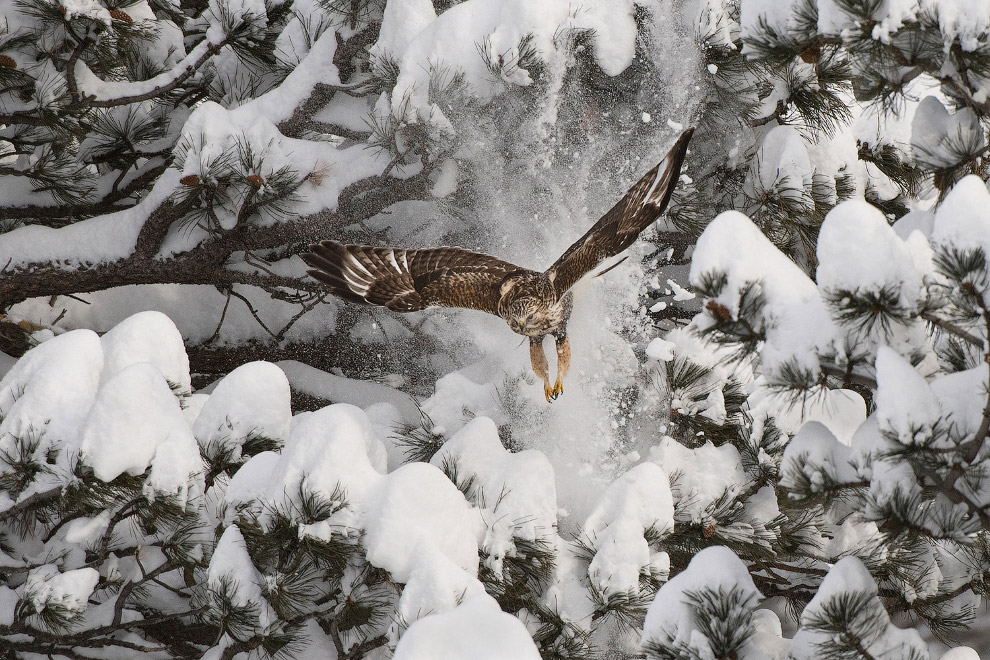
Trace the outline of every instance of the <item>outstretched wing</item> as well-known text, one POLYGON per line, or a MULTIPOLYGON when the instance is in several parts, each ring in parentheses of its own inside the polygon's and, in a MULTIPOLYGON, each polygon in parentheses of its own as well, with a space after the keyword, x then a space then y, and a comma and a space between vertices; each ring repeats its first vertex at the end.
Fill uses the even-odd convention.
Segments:
POLYGON ((664 159, 633 185, 622 199, 597 222, 584 236, 568 248, 563 254, 546 272, 553 283, 558 297, 562 297, 580 278, 606 259, 619 253, 631 245, 643 230, 659 218, 666 208, 678 179, 688 144, 694 129, 690 128, 683 132, 664 159))
POLYGON ((301 256, 311 268, 306 272, 328 286, 335 295, 354 302, 378 305, 402 312, 421 310, 431 306, 461 307, 485 311, 497 315, 501 283, 507 274, 524 270, 514 265, 490 256, 455 247, 411 250, 340 244, 327 240, 310 246, 301 256))

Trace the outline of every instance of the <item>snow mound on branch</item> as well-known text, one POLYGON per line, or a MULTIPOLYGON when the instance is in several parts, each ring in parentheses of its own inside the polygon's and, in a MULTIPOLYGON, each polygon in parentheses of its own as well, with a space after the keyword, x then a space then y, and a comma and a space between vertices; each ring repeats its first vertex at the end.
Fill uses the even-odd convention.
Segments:
MULTIPOLYGON (((511 86, 528 86, 534 81, 526 68, 527 46, 540 62, 563 62, 566 40, 579 31, 590 33, 595 59, 605 74, 616 77, 633 62, 637 37, 636 6, 648 4, 631 0, 577 5, 566 0, 547 0, 538 4, 525 0, 467 0, 447 10, 424 26, 401 53, 397 48, 411 32, 390 27, 386 35, 392 56, 399 60, 400 71, 391 101, 393 115, 408 121, 422 121, 441 126, 450 123, 430 97, 430 76, 462 74, 474 95, 484 102, 511 86)), ((427 12, 414 12, 416 25, 426 20, 427 12)))
POLYGON ((936 210, 932 239, 933 245, 945 248, 950 247, 960 250, 981 250, 990 259, 990 194, 985 183, 976 175, 968 175, 956 183, 936 210))
POLYGON ((814 283, 803 271, 773 245, 753 222, 743 214, 735 211, 728 211, 720 214, 711 222, 698 240, 692 259, 690 270, 690 283, 698 287, 706 276, 722 273, 726 276, 726 284, 715 300, 725 306, 736 317, 739 312, 741 290, 750 284, 758 284, 767 301, 764 321, 769 325, 784 306, 799 303, 804 303, 817 297, 817 290, 814 283))
POLYGON ((155 494, 178 495, 183 501, 187 495, 190 475, 200 472, 201 462, 198 447, 176 399, 160 371, 152 363, 142 362, 126 367, 101 387, 83 427, 79 460, 92 468, 97 478, 108 483, 124 473, 140 475, 151 466, 151 472, 144 486, 146 495, 153 498, 155 494))
POLYGON ((273 622, 276 618, 262 593, 261 586, 264 582, 264 578, 252 563, 242 534, 236 525, 230 525, 224 532, 216 546, 208 568, 208 585, 210 589, 228 595, 232 604, 237 607, 256 607, 259 619, 258 626, 262 628, 273 622))
POLYGON ((920 373, 906 360, 892 349, 883 346, 878 349, 876 363, 877 390, 875 398, 880 431, 891 433, 903 444, 927 444, 942 414, 938 404, 928 384, 920 373))
POLYGON ((384 11, 378 39, 369 52, 374 60, 384 56, 396 58, 402 55, 415 37, 419 33, 437 18, 437 14, 433 4, 432 0, 408 0, 404 2, 391 2, 386 4, 384 11))
POLYGON ((508 421, 499 404, 496 385, 492 383, 477 383, 461 373, 453 372, 442 377, 436 382, 434 394, 422 403, 422 410, 434 423, 434 428, 437 433, 454 433, 465 425, 464 410, 470 410, 476 415, 491 418, 497 425, 508 421))
POLYGON ((479 512, 468 504, 459 490, 435 466, 423 463, 411 463, 378 480, 365 505, 368 514, 364 521, 366 557, 371 564, 389 571, 396 580, 405 583, 397 608, 403 621, 411 621, 431 612, 441 612, 453 609, 464 595, 483 594, 485 589, 476 578, 479 561, 478 547, 484 528, 479 512))
POLYGON ((49 607, 56 607, 75 612, 82 612, 86 610, 89 598, 100 578, 99 572, 92 568, 82 568, 61 573, 54 564, 46 564, 30 571, 23 587, 23 599, 31 604, 36 612, 40 612, 49 607))
MULTIPOLYGON (((917 0, 886 0, 875 4, 876 8, 871 16, 876 23, 872 31, 872 38, 886 43, 890 42, 891 33, 895 32, 907 21, 912 20, 917 16, 919 9, 917 0)), ((818 30, 827 35, 840 36, 845 29, 857 29, 856 17, 842 9, 842 3, 837 0, 818 0, 818 30)))
POLYGON ((652 556, 645 536, 648 530, 660 533, 673 530, 674 521, 674 506, 667 473, 655 463, 643 463, 628 471, 611 484, 584 524, 583 535, 595 547, 595 554, 588 568, 588 575, 597 588, 606 596, 619 593, 639 593, 639 575, 656 563, 660 569, 669 569, 669 559, 664 552, 657 557, 652 556))
POLYGON ((425 617, 412 624, 401 639, 392 660, 437 660, 447 658, 471 658, 475 660, 537 660, 541 657, 525 625, 516 617, 501 611, 494 599, 486 594, 480 594, 471 597, 449 612, 425 617))
MULTIPOLYGON (((741 36, 744 40, 760 34, 762 25, 766 25, 780 32, 786 33, 795 25, 795 19, 794 10, 797 4, 797 0, 743 0, 739 5, 739 26, 741 30, 741 36)), ((747 53, 745 45, 742 53, 747 53)))
POLYGON ((812 600, 804 609, 801 616, 801 627, 793 638, 790 654, 796 660, 810 660, 821 657, 820 645, 834 635, 832 631, 808 629, 817 620, 829 621, 828 610, 836 606, 837 599, 846 598, 854 594, 872 595, 870 613, 879 618, 879 626, 872 623, 873 616, 858 622, 854 620, 849 627, 849 632, 855 634, 856 628, 863 628, 863 623, 869 619, 869 634, 862 636, 861 641, 867 653, 874 657, 910 657, 913 652, 919 657, 928 657, 927 648, 915 629, 900 629, 890 623, 890 618, 877 597, 877 586, 862 561, 855 557, 842 558, 830 569, 812 600))
POLYGON ((746 399, 754 418, 764 415, 772 417, 777 428, 788 435, 795 435, 806 422, 815 421, 823 423, 841 443, 847 446, 851 444, 853 435, 867 417, 867 409, 865 401, 859 393, 846 389, 824 389, 813 396, 803 397, 799 400, 778 393, 767 387, 764 379, 757 379, 753 393, 746 399))
MULTIPOLYGON (((813 183, 814 170, 808 152, 807 143, 795 128, 788 126, 777 126, 768 132, 761 144, 752 165, 754 175, 751 179, 754 183, 758 181, 763 190, 771 190, 782 187, 783 196, 800 201, 803 197, 805 188, 813 183)), ((759 197, 759 191, 751 191, 753 197, 759 197)))
MULTIPOLYGON (((90 330, 75 330, 55 337, 30 350, 13 365, 0 384, 0 455, 19 457, 23 452, 19 447, 30 449, 33 459, 45 465, 49 452, 56 452, 55 466, 62 475, 46 472, 39 473, 34 482, 19 495, 21 499, 58 482, 73 470, 71 464, 80 442, 80 429, 96 397, 103 363, 103 350, 98 336, 90 330)), ((0 459, 0 475, 8 474, 13 468, 0 459)))
POLYGON ((931 381, 930 388, 957 433, 964 436, 975 434, 982 420, 985 401, 984 393, 990 391, 990 382, 986 368, 981 366, 971 369, 938 377, 931 381))
POLYGON ((229 505, 226 513, 225 522, 229 524, 234 516, 234 511, 239 508, 252 506, 255 513, 261 514, 263 502, 268 493, 271 476, 281 459, 281 455, 273 451, 266 451, 253 456, 238 469, 228 484, 224 492, 224 502, 229 505))
POLYGON ((292 418, 290 390, 288 380, 280 368, 272 363, 258 361, 245 364, 233 370, 219 382, 203 406, 193 426, 193 432, 201 448, 227 449, 232 451, 231 460, 239 460, 242 447, 246 441, 256 438, 266 438, 281 446, 288 437, 292 418))
POLYGON ((846 292, 861 293, 888 290, 897 291, 900 306, 912 308, 918 304, 923 292, 923 277, 930 272, 930 256, 926 269, 923 255, 915 256, 908 244, 898 237, 878 208, 862 200, 849 200, 839 204, 827 214, 819 233, 817 253, 819 264, 816 275, 819 286, 826 292, 846 292))
POLYGON ((649 457, 651 461, 660 465, 665 473, 672 478, 671 489, 683 512, 695 523, 704 523, 707 516, 706 508, 726 493, 735 494, 748 482, 737 449, 729 443, 716 447, 710 441, 692 450, 666 435, 657 446, 651 448, 649 457))
POLYGON ((16 608, 19 598, 16 592, 8 587, 4 586, 0 586, 0 625, 7 626, 13 625, 16 608))
POLYGON ((456 486, 435 466, 423 463, 409 463, 379 481, 366 500, 365 508, 369 513, 364 526, 368 561, 387 570, 400 581, 406 582, 418 564, 416 553, 408 553, 408 548, 416 545, 422 537, 427 539, 459 568, 476 574, 479 560, 478 539, 482 526, 477 510, 472 509, 456 486))
POLYGON ((553 538, 555 534, 557 507, 554 471, 547 457, 534 449, 511 454, 502 445, 494 422, 486 417, 477 417, 448 440, 430 461, 448 473, 455 472, 458 483, 471 485, 468 495, 481 509, 487 528, 482 545, 489 556, 487 561, 496 574, 502 575, 502 559, 515 551, 514 537, 530 541, 553 538))
POLYGON ((782 460, 782 470, 781 487, 790 490, 798 489, 802 483, 807 482, 812 490, 821 490, 830 482, 847 482, 855 480, 855 474, 850 463, 850 450, 848 446, 840 442, 832 432, 822 423, 815 421, 806 422, 787 445, 782 460))
MULTIPOLYGON (((308 414, 297 416, 299 420, 293 427, 289 439, 278 463, 271 472, 267 499, 276 503, 297 501, 303 491, 331 500, 342 496, 348 505, 332 517, 333 524, 357 529, 361 527, 364 501, 382 474, 370 463, 368 448, 377 441, 372 435, 369 421, 363 411, 349 404, 335 404, 308 414)), ((300 532, 329 540, 330 521, 305 527, 300 532)))
POLYGON ((946 45, 957 39, 963 51, 978 51, 985 47, 987 33, 990 29, 990 0, 920 0, 920 5, 926 13, 937 17, 941 33, 946 45))
POLYGON ((59 6, 64 9, 64 16, 66 21, 70 21, 77 18, 85 18, 102 23, 108 28, 112 22, 112 18, 108 10, 95 0, 60 0, 59 6))
POLYGON ((935 169, 956 166, 959 162, 961 153, 978 153, 986 147, 986 141, 979 120, 974 111, 968 108, 961 108, 951 115, 939 99, 933 96, 926 96, 919 105, 912 122, 911 149, 915 159, 919 164, 935 169))
POLYGON ((940 656, 939 660, 981 660, 979 655, 976 651, 969 647, 957 647, 947 651, 947 652, 940 656))
POLYGON ((833 345, 836 329, 814 282, 770 241, 754 223, 742 213, 729 211, 721 214, 712 221, 699 238, 690 268, 690 281, 694 287, 713 288, 715 295, 706 305, 708 316, 699 316, 691 323, 703 332, 718 318, 728 320, 743 317, 753 326, 753 332, 765 332, 766 340, 761 349, 763 374, 770 383, 787 379, 786 373, 801 370, 813 377, 820 373, 819 354, 833 345))
POLYGON ((334 404, 317 411, 296 415, 283 453, 264 452, 249 459, 229 483, 223 499, 231 511, 247 506, 263 517, 275 507, 291 517, 297 517, 302 497, 314 496, 342 504, 325 519, 314 522, 298 519, 298 534, 329 541, 333 535, 348 537, 358 530, 364 530, 361 538, 369 562, 388 571, 396 581, 406 584, 399 602, 399 615, 408 622, 428 613, 453 609, 463 595, 485 591, 477 577, 479 558, 478 547, 485 528, 478 510, 471 507, 457 487, 435 466, 422 463, 408 464, 387 475, 383 474, 384 451, 365 412, 349 404, 334 404), (381 472, 373 465, 368 454, 382 455, 381 472))
POLYGON ((691 594, 708 589, 718 592, 735 589, 754 606, 763 596, 757 589, 745 565, 731 550, 722 546, 714 546, 702 550, 693 557, 686 569, 663 585, 658 591, 647 612, 643 630, 643 645, 654 644, 670 647, 681 645, 693 651, 699 657, 714 657, 707 638, 700 631, 694 610, 687 601, 691 594))
POLYGON ((130 365, 140 362, 150 362, 159 370, 171 387, 181 393, 191 392, 189 364, 181 334, 168 316, 157 311, 146 311, 134 314, 120 322, 101 337, 104 359, 102 381, 106 382, 130 365))
POLYGON ((364 409, 378 403, 387 403, 394 406, 401 415, 400 419, 403 424, 414 426, 421 422, 421 415, 414 399, 405 393, 380 383, 345 377, 326 372, 301 362, 293 360, 284 360, 276 363, 288 379, 293 390, 336 403, 348 403, 364 409))

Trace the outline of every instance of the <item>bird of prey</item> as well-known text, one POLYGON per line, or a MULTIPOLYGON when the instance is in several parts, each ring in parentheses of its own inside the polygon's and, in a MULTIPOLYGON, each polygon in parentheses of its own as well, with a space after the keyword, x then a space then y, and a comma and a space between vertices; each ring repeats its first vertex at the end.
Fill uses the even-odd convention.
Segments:
POLYGON ((563 393, 563 381, 569 368, 570 350, 566 328, 572 305, 573 286, 603 261, 622 252, 665 211, 675 187, 693 129, 684 130, 665 158, 633 185, 625 196, 544 272, 529 270, 491 256, 456 247, 412 249, 347 245, 328 240, 310 246, 302 258, 311 267, 307 273, 327 286, 333 294, 353 302, 383 306, 396 311, 411 312, 434 306, 469 308, 495 314, 507 322, 511 331, 529 337, 532 368, 542 380, 548 403, 563 393), (547 334, 555 338, 557 357, 557 379, 551 387, 543 342, 547 334))

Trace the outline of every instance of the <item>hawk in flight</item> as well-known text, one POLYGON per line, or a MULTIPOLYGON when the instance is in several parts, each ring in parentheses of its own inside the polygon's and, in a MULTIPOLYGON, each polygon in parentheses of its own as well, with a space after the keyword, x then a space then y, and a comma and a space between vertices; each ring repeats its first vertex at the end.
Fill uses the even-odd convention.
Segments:
POLYGON ((544 272, 532 271, 484 254, 460 248, 403 249, 339 244, 328 240, 312 245, 301 257, 311 268, 306 272, 329 287, 331 293, 352 302, 384 306, 395 311, 408 312, 435 306, 470 308, 487 312, 505 319, 512 331, 530 338, 530 359, 535 373, 542 379, 548 403, 563 393, 563 380, 569 368, 570 350, 566 328, 572 305, 572 286, 604 260, 623 251, 664 212, 674 190, 693 129, 684 130, 665 158, 633 185, 625 196, 544 272), (548 334, 555 338, 557 355, 557 379, 551 387, 542 342, 548 334))

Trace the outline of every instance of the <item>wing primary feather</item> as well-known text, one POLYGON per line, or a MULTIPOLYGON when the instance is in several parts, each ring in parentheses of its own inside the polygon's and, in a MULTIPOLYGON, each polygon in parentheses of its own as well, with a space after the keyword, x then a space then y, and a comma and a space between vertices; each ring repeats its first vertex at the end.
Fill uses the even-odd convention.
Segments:
POLYGON ((591 227, 588 232, 566 250, 546 272, 552 282, 558 297, 562 296, 584 276, 604 260, 618 254, 630 246, 644 230, 659 218, 666 209, 677 183, 687 150, 687 145, 695 129, 689 128, 682 133, 663 159, 632 186, 618 203, 591 227))

